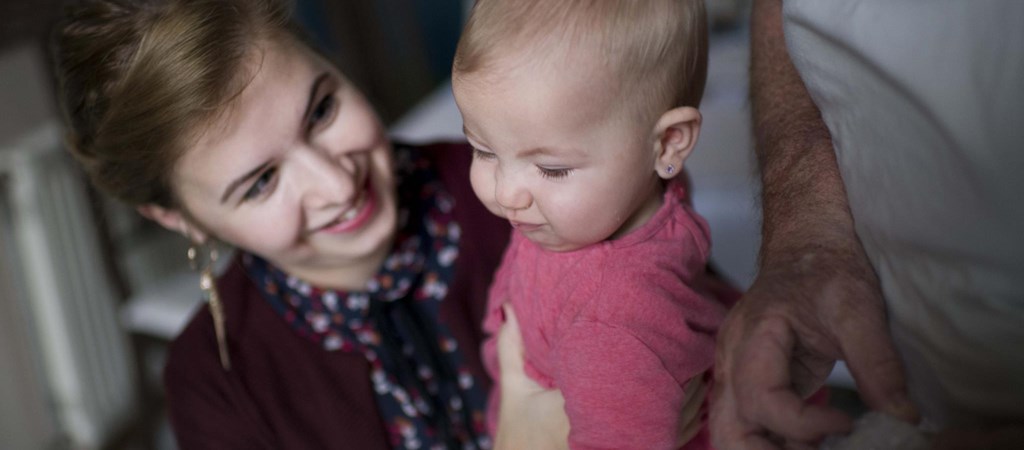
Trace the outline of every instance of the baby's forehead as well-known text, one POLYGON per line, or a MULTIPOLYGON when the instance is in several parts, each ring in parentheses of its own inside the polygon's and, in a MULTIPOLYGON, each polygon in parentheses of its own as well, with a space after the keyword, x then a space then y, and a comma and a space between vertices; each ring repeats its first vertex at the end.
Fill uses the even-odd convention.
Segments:
POLYGON ((616 58, 594 45, 575 45, 564 42, 550 42, 541 35, 530 39, 520 39, 521 42, 508 42, 496 46, 483 57, 473 71, 469 73, 456 72, 455 79, 486 80, 491 83, 500 83, 506 80, 518 77, 557 79, 564 85, 569 82, 576 84, 612 83, 618 85, 623 83, 625 68, 621 66, 620 58, 616 58))
POLYGON ((647 84, 656 75, 651 69, 656 66, 635 64, 635 59, 609 48, 603 40, 596 37, 590 38, 564 39, 558 33, 543 33, 535 35, 519 35, 494 43, 483 53, 479 55, 471 73, 462 73, 456 68, 453 79, 456 83, 463 79, 484 81, 488 84, 499 83, 507 79, 517 77, 530 77, 551 79, 558 78, 564 87, 571 85, 582 86, 590 90, 589 96, 604 96, 626 91, 636 91, 646 79, 647 84))

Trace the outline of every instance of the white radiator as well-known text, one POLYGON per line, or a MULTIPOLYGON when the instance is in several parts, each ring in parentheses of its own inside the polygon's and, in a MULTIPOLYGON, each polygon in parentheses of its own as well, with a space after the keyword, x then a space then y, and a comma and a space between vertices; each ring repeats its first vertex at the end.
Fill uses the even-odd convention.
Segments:
POLYGON ((15 248, 16 261, 3 263, 19 264, 25 295, 14 300, 26 303, 34 342, 38 344, 46 382, 57 422, 73 448, 100 448, 135 415, 139 406, 138 383, 128 337, 117 321, 117 294, 101 255, 97 231, 82 176, 62 146, 60 126, 48 122, 26 134, 10 148, 0 149, 0 168, 6 175, 8 219, 15 243, 4 243, 15 248))

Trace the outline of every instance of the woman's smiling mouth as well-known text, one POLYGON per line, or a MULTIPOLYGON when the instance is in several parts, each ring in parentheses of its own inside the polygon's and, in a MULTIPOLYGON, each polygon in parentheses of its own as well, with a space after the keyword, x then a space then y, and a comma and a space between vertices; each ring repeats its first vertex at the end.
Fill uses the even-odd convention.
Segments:
POLYGON ((353 231, 365 225, 374 215, 377 209, 377 197, 368 182, 365 189, 354 205, 343 213, 337 218, 318 230, 329 234, 339 234, 353 231))

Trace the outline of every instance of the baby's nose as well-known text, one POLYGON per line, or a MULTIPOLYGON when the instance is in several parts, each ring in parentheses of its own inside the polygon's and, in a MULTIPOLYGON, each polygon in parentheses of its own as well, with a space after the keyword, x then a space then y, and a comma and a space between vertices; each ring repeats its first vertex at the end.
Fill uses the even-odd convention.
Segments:
POLYGON ((517 210, 526 209, 530 207, 532 203, 532 196, 524 184, 512 179, 503 179, 499 174, 499 179, 495 186, 495 197, 496 201, 502 208, 510 210, 517 210))

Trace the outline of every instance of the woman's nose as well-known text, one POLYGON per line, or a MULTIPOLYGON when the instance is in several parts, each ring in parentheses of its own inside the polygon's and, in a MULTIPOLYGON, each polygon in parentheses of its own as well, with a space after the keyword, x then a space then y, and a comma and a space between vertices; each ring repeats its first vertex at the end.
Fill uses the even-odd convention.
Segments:
POLYGON ((322 209, 331 207, 342 206, 354 200, 358 190, 357 183, 360 175, 356 166, 349 155, 332 156, 326 153, 313 150, 301 152, 303 156, 299 159, 303 167, 302 176, 303 191, 302 195, 305 206, 312 209, 322 209))
POLYGON ((516 177, 512 174, 504 174, 499 168, 496 172, 495 195, 495 199, 499 206, 508 210, 520 210, 529 208, 532 203, 532 196, 529 191, 524 182, 516 177))

